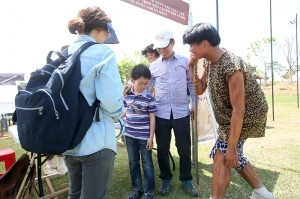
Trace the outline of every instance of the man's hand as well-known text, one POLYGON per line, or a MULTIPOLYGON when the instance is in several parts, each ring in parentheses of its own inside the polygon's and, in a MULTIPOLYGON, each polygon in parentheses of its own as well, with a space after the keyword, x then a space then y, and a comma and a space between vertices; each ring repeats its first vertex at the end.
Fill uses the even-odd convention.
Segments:
POLYGON ((195 76, 194 71, 194 67, 197 62, 197 60, 196 60, 194 55, 191 53, 190 56, 189 63, 188 63, 190 75, 191 81, 193 82, 193 86, 195 82, 194 81, 194 74, 195 76))
POLYGON ((192 66, 192 69, 195 63, 196 65, 196 60, 193 54, 191 52, 190 56, 189 63, 188 62, 190 69, 192 66))
POLYGON ((193 114, 195 112, 195 108, 191 108, 190 110, 190 114, 193 114))
POLYGON ((233 145, 228 144, 225 157, 226 161, 226 165, 229 167, 233 168, 237 168, 240 164, 238 160, 238 156, 236 147, 237 146, 233 145))
POLYGON ((131 88, 131 85, 124 85, 123 88, 123 94, 125 97, 131 88))

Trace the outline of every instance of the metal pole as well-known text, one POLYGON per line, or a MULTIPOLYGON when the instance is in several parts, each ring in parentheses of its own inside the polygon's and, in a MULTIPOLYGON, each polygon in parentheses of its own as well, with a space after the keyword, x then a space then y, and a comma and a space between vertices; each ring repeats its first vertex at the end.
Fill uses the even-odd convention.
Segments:
POLYGON ((219 13, 218 4, 218 0, 216 0, 216 26, 218 33, 219 31, 219 13))
POLYGON ((192 8, 192 0, 189 0, 189 16, 188 23, 188 27, 191 27, 193 25, 193 21, 192 8))
POLYGON ((272 110, 273 122, 274 120, 274 95, 273 82, 274 84, 273 77, 273 45, 272 38, 273 40, 272 33, 272 0, 270 0, 270 30, 271 46, 271 69, 272 85, 272 110))
POLYGON ((297 28, 297 12, 296 14, 296 58, 297 70, 297 74, 296 78, 297 76, 297 82, 296 80, 297 84, 297 106, 299 109, 299 78, 298 73, 299 69, 298 66, 299 68, 298 63, 298 43, 297 28))
MULTIPOLYGON (((191 116, 191 128, 192 144, 192 164, 195 165, 195 155, 196 149, 194 141, 196 139, 198 140, 196 137, 195 139, 194 131, 194 116, 191 116)), ((189 0, 189 14, 188 27, 191 27, 193 24, 192 7, 192 0, 189 0)), ((193 95, 193 93, 190 93, 190 95, 193 95)), ((197 109, 196 110, 197 112, 197 109)))
MULTIPOLYGON (((192 146, 192 162, 194 163, 196 176, 196 182, 198 193, 200 193, 200 179, 199 172, 198 153, 198 137, 197 118, 197 109, 198 103, 197 98, 198 100, 197 91, 197 82, 196 80, 197 76, 193 76, 195 77, 191 80, 194 84, 194 93, 191 93, 189 94, 195 96, 195 110, 194 114, 191 115, 191 119, 192 135, 192 141, 193 139, 192 146)), ((192 0, 189 0, 189 21, 188 25, 190 28, 193 24, 192 5, 192 0)), ((197 67, 194 66, 194 74, 197 74, 197 67)))

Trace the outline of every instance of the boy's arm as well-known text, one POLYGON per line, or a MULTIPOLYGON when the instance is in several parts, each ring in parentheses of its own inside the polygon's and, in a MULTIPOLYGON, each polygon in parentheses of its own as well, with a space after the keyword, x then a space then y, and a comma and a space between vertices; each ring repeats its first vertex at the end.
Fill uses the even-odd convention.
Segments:
POLYGON ((120 117, 122 118, 122 119, 126 117, 126 113, 127 107, 126 97, 124 95, 123 100, 124 110, 120 117))
POLYGON ((120 117, 122 118, 122 119, 126 117, 126 108, 125 106, 124 111, 120 117))
POLYGON ((153 141, 155 130, 155 113, 149 113, 150 123, 150 135, 146 146, 147 150, 152 150, 153 146, 153 141))

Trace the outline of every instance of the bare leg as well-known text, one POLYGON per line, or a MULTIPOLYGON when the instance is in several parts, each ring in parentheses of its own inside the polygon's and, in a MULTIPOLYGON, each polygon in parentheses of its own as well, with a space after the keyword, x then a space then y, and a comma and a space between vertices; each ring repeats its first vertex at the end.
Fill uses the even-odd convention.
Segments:
POLYGON ((49 155, 48 157, 47 155, 47 159, 46 163, 48 167, 54 167, 55 165, 54 161, 53 158, 54 160, 54 155, 49 155))
POLYGON ((67 172, 67 167, 65 166, 64 155, 62 154, 58 155, 57 156, 57 170, 63 175, 65 175, 67 172))
POLYGON ((250 186, 254 189, 260 188, 264 186, 261 181, 254 168, 248 163, 247 163, 243 169, 239 171, 238 172, 250 186))
POLYGON ((50 175, 59 173, 56 168, 54 160, 54 155, 49 155, 47 158, 46 165, 44 169, 44 173, 47 175, 50 175))
POLYGON ((47 161, 52 160, 54 157, 54 155, 51 155, 47 156, 47 161))
POLYGON ((213 166, 212 185, 211 194, 211 198, 216 199, 224 199, 225 197, 226 191, 228 187, 231 180, 231 168, 226 165, 225 162, 225 156, 221 153, 222 152, 218 149, 215 154, 213 160, 214 161, 213 166))
POLYGON ((244 168, 240 171, 237 171, 253 189, 253 193, 251 197, 249 198, 254 199, 252 198, 258 199, 256 198, 265 199, 273 199, 275 198, 272 193, 267 190, 262 183, 254 168, 250 165, 252 164, 247 163, 244 168))
POLYGON ((63 154, 59 154, 61 155, 57 155, 57 166, 61 165, 65 167, 66 169, 65 165, 64 158, 63 154))

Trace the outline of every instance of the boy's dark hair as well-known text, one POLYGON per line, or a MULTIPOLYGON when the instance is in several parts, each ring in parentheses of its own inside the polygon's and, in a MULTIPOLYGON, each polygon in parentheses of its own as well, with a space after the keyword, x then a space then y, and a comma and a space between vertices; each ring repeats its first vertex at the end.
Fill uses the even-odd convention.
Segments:
POLYGON ((187 29, 183 35, 183 44, 188 44, 195 43, 199 44, 200 43, 204 40, 207 40, 212 46, 216 46, 220 44, 221 39, 218 32, 211 24, 207 23, 199 23, 187 29))
POLYGON ((146 46, 141 52, 143 56, 146 56, 147 53, 155 54, 156 57, 159 57, 160 55, 158 51, 156 50, 158 49, 153 49, 154 44, 149 44, 151 45, 146 46))
POLYGON ((146 65, 142 64, 137 64, 139 65, 135 65, 131 72, 131 78, 135 80, 141 78, 139 77, 143 77, 150 80, 151 78, 151 74, 150 70, 146 65))

